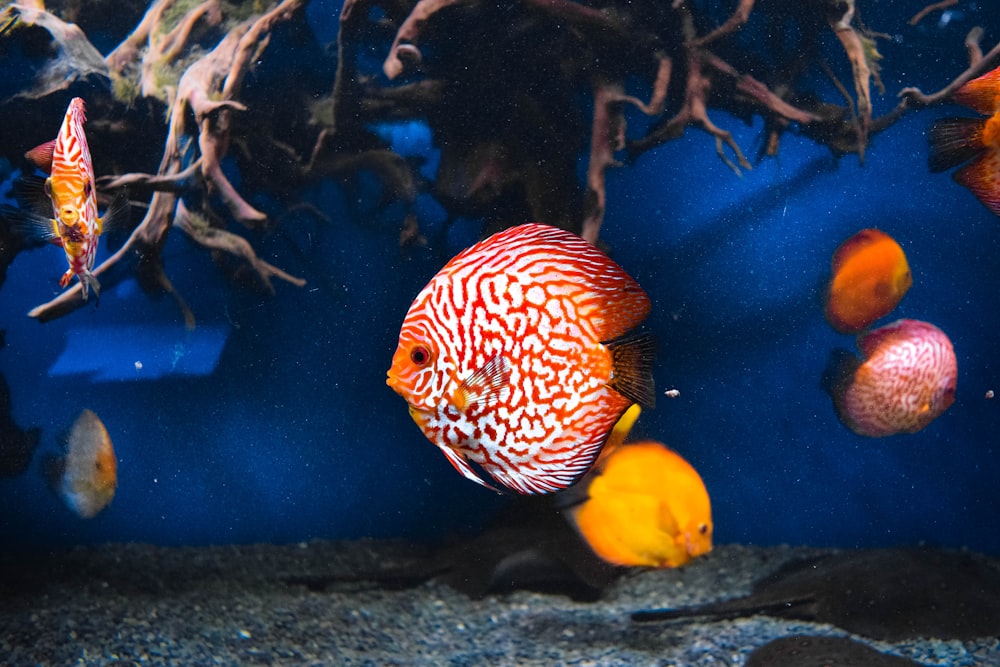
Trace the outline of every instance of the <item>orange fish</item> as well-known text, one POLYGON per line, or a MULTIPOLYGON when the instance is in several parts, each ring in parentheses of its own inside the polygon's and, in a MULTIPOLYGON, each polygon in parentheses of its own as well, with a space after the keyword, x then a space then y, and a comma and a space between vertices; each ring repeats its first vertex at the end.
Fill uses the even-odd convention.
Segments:
MULTIPOLYGON (((569 510, 572 522, 594 552, 605 561, 622 566, 679 567, 712 550, 713 525, 709 495, 697 471, 677 453, 658 442, 644 441, 618 445, 608 452, 578 486, 586 496, 585 500, 569 510)), ((636 405, 616 425, 613 439, 621 441, 639 412, 636 405)), ((567 494, 577 494, 576 488, 567 494)))
POLYGON ((1000 216, 1000 66, 990 72, 968 82, 958 89, 953 96, 955 102, 970 108, 987 118, 954 117, 936 120, 930 129, 929 138, 930 143, 929 166, 932 172, 944 171, 970 160, 972 161, 954 174, 955 180, 967 188, 988 208, 996 215, 1000 216))
POLYGON ((876 229, 864 229, 846 240, 834 253, 832 263, 833 276, 828 291, 825 311, 826 319, 840 333, 858 333, 893 310, 912 285, 911 273, 905 254, 897 242, 886 234, 876 229))
POLYGON ((82 518, 92 518, 112 501, 117 487, 117 461, 112 442, 103 423, 94 412, 84 409, 71 428, 67 441, 67 452, 65 457, 58 459, 49 471, 55 488, 67 505, 82 518))
POLYGON ((386 383, 408 402, 411 415, 424 434, 466 478, 493 489, 472 467, 473 463, 502 485, 521 494, 547 493, 568 487, 592 466, 615 423, 632 403, 653 404, 652 343, 648 336, 629 334, 648 314, 651 302, 638 284, 603 253, 575 234, 543 224, 525 224, 494 235, 457 255, 418 294, 405 317, 386 383))
POLYGON ((864 357, 864 362, 852 357, 843 359, 835 373, 830 390, 838 416, 847 427, 861 436, 880 437, 901 433, 914 433, 921 430, 953 404, 957 381, 957 362, 951 341, 940 329, 924 321, 902 319, 872 331, 858 340, 858 346, 864 357))
MULTIPOLYGON (((99 297, 99 282, 92 272, 95 261, 99 238, 106 220, 98 216, 95 180, 91 157, 84 129, 86 119, 84 101, 80 98, 72 98, 56 139, 39 146, 26 153, 27 158, 49 174, 43 185, 44 191, 50 201, 53 214, 51 219, 27 214, 20 216, 20 221, 34 238, 51 242, 63 248, 69 267, 58 283, 66 288, 74 276, 80 280, 83 300, 87 301, 89 288, 99 297)), ((109 219, 122 211, 125 201, 119 198, 105 217, 109 219)))

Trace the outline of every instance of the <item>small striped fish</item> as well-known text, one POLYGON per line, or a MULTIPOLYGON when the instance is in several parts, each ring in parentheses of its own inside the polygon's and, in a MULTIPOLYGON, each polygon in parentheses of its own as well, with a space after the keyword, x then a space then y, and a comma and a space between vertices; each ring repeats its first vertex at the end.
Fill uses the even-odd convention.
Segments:
POLYGON ((60 287, 67 288, 74 275, 80 280, 83 300, 87 300, 90 287, 99 298, 100 285, 91 271, 94 265, 99 237, 102 231, 102 220, 98 215, 94 172, 89 149, 84 131, 85 108, 83 99, 77 97, 71 100, 56 139, 41 145, 28 152, 26 157, 50 174, 44 184, 45 193, 51 201, 54 218, 36 223, 38 236, 61 246, 65 253, 69 267, 60 280, 60 287))
POLYGON ((881 437, 901 433, 914 433, 924 428, 953 404, 957 380, 957 361, 951 342, 941 330, 925 321, 902 319, 872 331, 859 339, 858 345, 865 358, 863 364, 854 359, 853 368, 847 368, 833 392, 834 403, 841 420, 853 431, 862 436, 881 437))
POLYGON ((629 333, 649 314, 650 302, 642 288, 607 256, 571 232, 540 224, 525 224, 494 235, 455 256, 416 297, 404 320, 386 383, 409 403, 411 417, 463 476, 494 490, 472 467, 473 463, 500 484, 521 494, 547 493, 566 488, 591 467, 617 421, 632 403, 653 405, 652 338, 629 333))

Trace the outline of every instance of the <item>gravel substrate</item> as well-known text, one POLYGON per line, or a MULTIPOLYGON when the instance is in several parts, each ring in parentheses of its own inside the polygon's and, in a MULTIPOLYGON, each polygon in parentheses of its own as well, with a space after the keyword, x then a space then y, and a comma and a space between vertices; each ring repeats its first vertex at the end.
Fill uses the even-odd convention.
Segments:
MULTIPOLYGON (((722 545, 682 570, 632 571, 612 584, 597 602, 576 602, 565 595, 520 591, 476 600, 435 579, 388 587, 356 575, 404 567, 417 549, 399 541, 364 541, 192 548, 169 548, 130 544, 77 548, 67 553, 0 560, 0 665, 26 665, 517 665, 742 666, 755 648, 787 635, 848 635, 830 625, 755 616, 746 619, 639 624, 630 619, 631 611, 687 605, 747 594, 753 582, 793 558, 834 552, 805 548, 722 545)), ((854 637, 884 653, 907 657, 925 665, 1000 665, 1000 644, 996 637, 964 642, 921 639, 892 644, 854 637)))

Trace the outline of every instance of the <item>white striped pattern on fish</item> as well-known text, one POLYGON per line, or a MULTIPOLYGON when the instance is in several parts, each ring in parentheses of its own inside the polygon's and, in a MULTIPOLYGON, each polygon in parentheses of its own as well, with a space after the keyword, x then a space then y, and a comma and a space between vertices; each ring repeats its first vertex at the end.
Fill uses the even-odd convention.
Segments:
POLYGON ((99 283, 91 272, 94 265, 102 221, 98 216, 94 173, 91 157, 84 130, 86 118, 84 101, 78 97, 71 100, 53 147, 50 176, 45 183, 45 189, 52 202, 54 231, 65 252, 69 268, 60 280, 60 286, 66 288, 74 275, 80 279, 83 299, 87 299, 89 286, 99 295, 99 283))
POLYGON ((836 408, 845 424, 860 436, 879 437, 901 433, 914 433, 924 428, 953 404, 957 381, 957 361, 951 342, 943 332, 932 324, 918 320, 902 319, 870 332, 857 341, 865 360, 834 395, 836 408))
POLYGON ((467 463, 472 460, 502 485, 521 493, 546 493, 567 487, 590 467, 616 421, 635 400, 651 403, 652 390, 650 342, 645 337, 624 343, 620 354, 611 342, 638 325, 649 312, 649 299, 636 282, 601 252, 574 234, 541 224, 527 224, 501 232, 459 254, 441 270, 415 299, 404 321, 387 383, 408 401, 412 418, 463 475, 489 487, 467 463))

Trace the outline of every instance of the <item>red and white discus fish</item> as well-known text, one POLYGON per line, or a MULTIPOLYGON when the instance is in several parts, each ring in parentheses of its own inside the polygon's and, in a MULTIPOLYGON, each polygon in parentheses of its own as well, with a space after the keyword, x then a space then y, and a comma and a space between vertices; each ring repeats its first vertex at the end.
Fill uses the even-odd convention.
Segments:
POLYGON ((952 344, 946 334, 931 324, 919 320, 902 319, 872 331, 858 340, 858 346, 865 358, 863 363, 856 359, 844 361, 831 392, 836 411, 844 424, 858 435, 880 437, 901 433, 914 433, 921 430, 953 404, 957 381, 957 363, 952 344))
POLYGON ((473 462, 500 484, 522 494, 547 493, 568 487, 592 466, 615 423, 632 403, 653 404, 652 341, 648 335, 625 335, 649 315, 650 301, 643 290, 623 269, 589 243, 569 232, 543 224, 525 224, 494 235, 455 256, 416 297, 404 320, 386 383, 407 400, 413 420, 464 477, 493 489, 471 466, 473 462))
POLYGON ((100 285, 92 272, 103 221, 98 215, 94 171, 84 129, 86 119, 84 101, 78 97, 71 100, 56 139, 41 145, 28 152, 25 156, 50 174, 44 183, 45 193, 51 201, 54 219, 34 223, 37 235, 63 248, 69 267, 60 280, 60 287, 67 288, 74 275, 80 280, 83 300, 87 300, 90 287, 99 298, 100 285))

